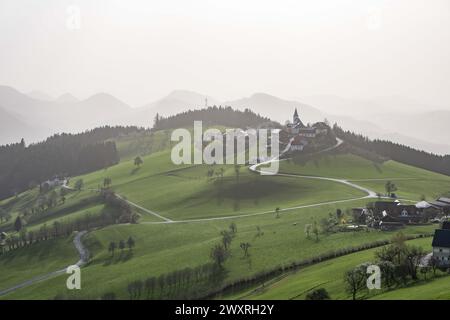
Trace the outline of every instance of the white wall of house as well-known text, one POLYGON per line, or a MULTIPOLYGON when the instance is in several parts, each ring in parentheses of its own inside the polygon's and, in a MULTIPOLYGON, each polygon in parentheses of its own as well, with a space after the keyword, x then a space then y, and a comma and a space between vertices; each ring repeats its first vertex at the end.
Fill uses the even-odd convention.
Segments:
POLYGON ((433 257, 434 257, 439 261, 444 264, 450 264, 450 248, 442 247, 433 247, 433 257))

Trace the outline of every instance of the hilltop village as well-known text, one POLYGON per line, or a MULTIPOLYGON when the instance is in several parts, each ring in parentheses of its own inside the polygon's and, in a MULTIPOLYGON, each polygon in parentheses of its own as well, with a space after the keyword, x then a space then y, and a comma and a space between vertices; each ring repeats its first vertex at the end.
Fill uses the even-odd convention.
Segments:
POLYGON ((330 126, 325 122, 318 122, 311 125, 309 124, 305 125, 303 121, 299 118, 297 107, 294 112, 292 122, 288 121, 284 127, 280 132, 280 143, 282 147, 281 149, 287 148, 289 153, 310 152, 318 151, 336 144, 336 138, 330 126))

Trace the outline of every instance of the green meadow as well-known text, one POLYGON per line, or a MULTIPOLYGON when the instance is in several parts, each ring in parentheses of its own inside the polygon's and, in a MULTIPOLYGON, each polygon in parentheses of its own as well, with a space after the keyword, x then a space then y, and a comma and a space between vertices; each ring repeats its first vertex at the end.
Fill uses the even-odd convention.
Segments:
MULTIPOLYGON (((255 287, 228 297, 232 299, 280 299, 288 300, 297 299, 305 299, 306 294, 315 289, 321 288, 325 288, 333 300, 338 299, 351 299, 351 295, 345 290, 344 273, 360 264, 367 262, 375 263, 375 252, 380 248, 375 248, 351 254, 303 268, 296 271, 288 273, 269 282, 262 286, 255 287)), ((424 287, 430 287, 428 291, 416 295, 424 299, 449 298, 448 287, 446 296, 437 288, 441 288, 448 284, 450 277, 445 277, 436 279, 429 283, 405 288, 400 288, 389 291, 374 290, 372 291, 367 290, 359 294, 358 298, 379 299, 386 299, 390 297, 394 299, 410 299, 411 290, 418 292, 419 288, 424 287)), ((431 238, 426 238, 408 241, 408 245, 414 245, 422 247, 427 251, 431 251, 431 238)))
MULTIPOLYGON (((73 298, 100 298, 104 293, 114 292, 117 298, 128 299, 127 287, 128 283, 186 268, 192 268, 210 262, 210 249, 221 240, 220 232, 234 222, 238 230, 231 244, 231 255, 224 265, 226 275, 214 286, 219 287, 231 282, 335 250, 390 239, 395 232, 366 231, 319 234, 319 240, 306 238, 305 225, 317 223, 330 214, 334 215, 337 208, 344 210, 362 206, 373 199, 360 199, 367 195, 359 190, 337 182, 294 177, 274 176, 261 176, 242 166, 237 173, 234 166, 226 165, 173 165, 170 160, 170 151, 164 146, 141 158, 145 161, 141 167, 134 166, 132 153, 137 148, 125 139, 119 147, 125 155, 120 163, 109 168, 71 179, 71 187, 79 179, 84 179, 85 191, 69 193, 65 204, 60 207, 71 205, 93 194, 95 189, 102 187, 104 178, 111 177, 113 190, 130 201, 175 221, 168 224, 144 210, 136 209, 141 215, 140 223, 128 225, 114 225, 91 231, 82 240, 91 253, 91 262, 82 268, 82 290, 75 292, 65 289, 65 275, 39 282, 0 297, 4 299, 53 299, 57 294, 73 298), (132 251, 117 252, 113 258, 107 248, 111 241, 125 240, 131 236, 137 244, 132 251), (249 257, 245 258, 239 244, 250 242, 249 257), (281 209, 279 217, 274 213, 277 207, 281 209), (214 170, 214 175, 207 177, 208 170, 214 170)), ((406 196, 416 200, 421 194, 430 196, 450 190, 450 178, 391 161, 375 165, 370 161, 351 155, 326 156, 303 165, 287 161, 281 161, 281 172, 295 174, 349 179, 365 186, 383 187, 387 178, 398 183, 399 195, 404 188, 406 196), (431 190, 430 185, 416 181, 442 181, 431 190), (380 179, 375 182, 361 181, 368 179, 380 179), (406 183, 415 186, 408 189, 406 183)), ((78 258, 70 238, 44 242, 12 251, 0 257, 0 264, 7 272, 0 281, 0 290, 29 279, 36 275, 56 270, 76 262, 78 258), (34 255, 35 249, 46 254, 34 255)), ((94 204, 71 211, 52 216, 27 226, 28 229, 89 214, 98 214, 105 208, 100 204, 94 204)), ((268 298, 285 298, 328 280, 332 274, 317 271, 317 275, 298 283, 299 287, 280 291, 267 291, 268 298)), ((34 190, 18 196, 12 211, 17 215, 23 205, 37 197, 34 190)), ((415 235, 433 232, 435 225, 409 226, 402 231, 406 234, 415 235)), ((339 271, 350 258, 346 256, 325 262, 339 271)), ((336 298, 345 298, 337 281, 330 290, 336 298)), ((372 254, 369 250, 355 254, 361 256, 353 261, 367 258, 372 254)))

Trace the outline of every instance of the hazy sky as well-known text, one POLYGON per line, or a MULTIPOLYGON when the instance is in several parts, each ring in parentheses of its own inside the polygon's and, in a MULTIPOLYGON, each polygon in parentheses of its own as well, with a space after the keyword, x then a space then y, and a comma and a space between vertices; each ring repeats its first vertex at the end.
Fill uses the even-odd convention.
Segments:
POLYGON ((69 91, 82 99, 99 91, 108 92, 137 107, 158 98, 175 89, 186 89, 208 94, 223 100, 245 96, 255 92, 265 92, 287 98, 319 94, 333 94, 345 97, 368 98, 376 96, 399 95, 450 108, 450 0, 417 1, 413 0, 370 1, 228 0, 173 0, 149 1, 87 0, 83 1, 47 0, 0 0, 0 84, 9 85, 25 92, 39 90, 55 96, 69 91))

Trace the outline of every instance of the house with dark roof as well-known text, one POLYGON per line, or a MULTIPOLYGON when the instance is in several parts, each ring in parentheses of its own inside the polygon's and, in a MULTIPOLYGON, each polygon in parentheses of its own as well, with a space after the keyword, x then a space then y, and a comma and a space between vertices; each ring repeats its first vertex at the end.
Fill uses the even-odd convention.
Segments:
POLYGON ((433 207, 439 210, 444 213, 450 213, 450 198, 445 197, 441 197, 434 201, 429 201, 429 204, 433 207))
POLYGON ((450 222, 444 222, 441 229, 434 230, 435 232, 432 243, 433 251, 433 256, 437 261, 440 266, 446 267, 450 266, 450 222))

